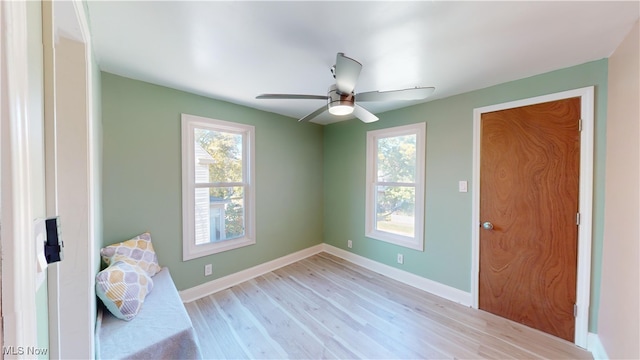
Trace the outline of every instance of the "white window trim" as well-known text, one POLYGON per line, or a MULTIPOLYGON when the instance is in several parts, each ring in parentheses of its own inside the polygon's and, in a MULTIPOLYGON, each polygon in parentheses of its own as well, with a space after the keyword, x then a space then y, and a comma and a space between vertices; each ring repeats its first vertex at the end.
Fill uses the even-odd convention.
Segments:
POLYGON ((426 123, 417 123, 409 125, 371 131, 367 131, 366 166, 366 205, 365 236, 370 238, 387 242, 412 249, 424 251, 424 228, 425 188, 425 160, 426 138, 426 123), (377 230, 376 226, 376 205, 375 196, 377 177, 377 140, 381 138, 409 135, 416 134, 416 163, 415 196, 415 228, 414 237, 410 237, 377 230))
POLYGON ((183 261, 189 260, 242 247, 255 244, 255 160, 255 130, 253 126, 186 114, 182 114, 181 118, 182 162, 182 194, 183 232, 183 261), (245 233, 244 237, 214 243, 199 245, 195 245, 195 169, 194 128, 210 128, 244 135, 243 154, 243 173, 245 192, 244 204, 245 216, 245 233))

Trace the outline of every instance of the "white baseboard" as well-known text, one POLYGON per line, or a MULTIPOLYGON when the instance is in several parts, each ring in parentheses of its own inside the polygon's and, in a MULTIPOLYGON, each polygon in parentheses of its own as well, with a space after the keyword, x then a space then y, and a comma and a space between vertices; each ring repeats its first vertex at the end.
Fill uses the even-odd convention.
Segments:
POLYGON ((600 340, 598 335, 594 333, 589 332, 587 338, 587 350, 591 352, 594 359, 597 360, 608 360, 609 358, 603 345, 600 340))
POLYGON ((184 303, 191 302, 214 293, 228 288, 272 271, 298 261, 323 251, 323 246, 321 244, 305 249, 259 265, 237 272, 179 292, 181 298, 184 303))
POLYGON ((398 281, 451 301, 467 306, 471 306, 472 302, 470 293, 434 281, 372 260, 361 256, 327 244, 322 244, 323 250, 328 253, 334 255, 398 281))
POLYGON ((321 252, 326 252, 393 279, 451 301, 467 306, 471 306, 471 294, 463 291, 384 264, 369 259, 327 244, 320 244, 285 256, 211 281, 179 292, 183 302, 188 303, 217 292, 290 264, 321 252))

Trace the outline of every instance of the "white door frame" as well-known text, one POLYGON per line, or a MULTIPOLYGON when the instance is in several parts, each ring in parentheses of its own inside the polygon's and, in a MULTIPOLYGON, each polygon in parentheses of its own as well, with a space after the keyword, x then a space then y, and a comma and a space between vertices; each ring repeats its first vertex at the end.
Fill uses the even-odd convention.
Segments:
POLYGON ((594 86, 556 93, 473 109, 473 155, 472 196, 472 262, 471 285, 472 307, 478 309, 479 283, 479 274, 480 200, 480 157, 481 115, 485 113, 564 99, 577 97, 581 97, 581 113, 582 125, 580 149, 580 166, 579 201, 580 223, 578 227, 578 252, 576 301, 577 309, 577 314, 575 322, 575 337, 574 344, 587 349, 591 276, 592 217, 594 132, 594 86))
POLYGON ((2 311, 4 331, 4 346, 37 346, 36 300, 36 268, 35 245, 29 183, 30 160, 29 156, 28 107, 28 62, 27 9, 25 2, 0 1, 0 112, 1 126, 0 130, 1 156, 1 215, 2 223, 0 236, 2 243, 2 311))
POLYGON ((95 187, 97 182, 94 162, 98 155, 96 146, 93 96, 92 57, 90 33, 84 6, 81 1, 43 1, 43 36, 45 63, 45 127, 47 216, 60 215, 66 257, 60 262, 49 266, 48 281, 50 358, 95 358, 95 340, 96 304, 94 279, 97 257, 95 250, 96 236, 96 214, 95 187), (84 65, 84 73, 78 75, 84 83, 85 91, 70 103, 66 79, 55 77, 59 67, 65 64, 57 64, 56 57, 65 54, 58 45, 65 39, 83 44, 84 51, 78 57, 84 65), (84 107, 84 114, 69 112, 73 106, 84 107), (71 150, 78 150, 76 158, 64 157, 61 153, 69 154, 71 150), (77 131, 69 130, 76 124, 81 124, 77 131), (76 302, 82 305, 74 307, 68 305, 76 302), (64 167, 66 171, 58 171, 58 167, 64 167), (80 192, 74 189, 87 189, 80 192))

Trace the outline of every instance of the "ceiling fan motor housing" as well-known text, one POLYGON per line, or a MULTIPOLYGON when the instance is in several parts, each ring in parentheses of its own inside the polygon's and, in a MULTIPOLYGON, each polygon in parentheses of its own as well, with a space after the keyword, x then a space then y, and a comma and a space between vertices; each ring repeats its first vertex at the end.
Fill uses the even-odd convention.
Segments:
POLYGON ((355 97, 353 93, 347 94, 343 94, 338 91, 337 86, 334 84, 329 87, 328 94, 328 109, 331 114, 336 115, 347 115, 352 113, 354 109, 355 97))

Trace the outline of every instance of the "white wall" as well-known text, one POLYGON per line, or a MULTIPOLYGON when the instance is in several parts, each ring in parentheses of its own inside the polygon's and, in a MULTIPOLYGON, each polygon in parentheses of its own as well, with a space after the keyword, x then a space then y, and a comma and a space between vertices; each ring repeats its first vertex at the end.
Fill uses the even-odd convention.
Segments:
POLYGON ((56 133, 56 202, 57 214, 60 218, 65 257, 57 266, 58 271, 60 354, 62 358, 87 358, 93 356, 93 336, 95 320, 95 295, 93 286, 94 268, 94 250, 92 227, 94 213, 90 185, 91 164, 89 146, 89 123, 86 99, 87 87, 87 65, 85 61, 85 44, 60 36, 55 49, 56 133))
POLYGON ((640 213, 640 110, 639 73, 640 31, 637 21, 635 26, 609 60, 607 133, 605 203, 605 221, 598 329, 598 336, 609 357, 613 359, 640 359, 640 270, 640 229, 639 225, 640 213))

